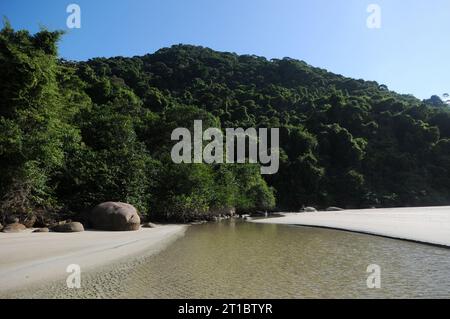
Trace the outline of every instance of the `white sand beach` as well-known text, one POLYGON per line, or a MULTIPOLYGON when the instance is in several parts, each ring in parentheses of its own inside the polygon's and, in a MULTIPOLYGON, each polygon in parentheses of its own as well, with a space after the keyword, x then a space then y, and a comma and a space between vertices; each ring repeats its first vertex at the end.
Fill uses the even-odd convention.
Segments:
POLYGON ((121 260, 143 255, 147 256, 159 252, 172 242, 184 234, 187 226, 181 225, 166 225, 150 229, 143 229, 132 232, 113 232, 87 231, 80 233, 30 233, 31 230, 22 233, 10 234, 0 233, 0 292, 24 288, 30 285, 65 278, 69 275, 66 271, 67 265, 78 264, 83 272, 121 260))
POLYGON ((293 213, 285 213, 284 217, 253 220, 251 222, 260 223, 285 224, 291 225, 320 227, 351 231, 419 242, 450 247, 450 207, 425 207, 421 208, 370 209, 364 210, 350 210, 335 212, 293 213))

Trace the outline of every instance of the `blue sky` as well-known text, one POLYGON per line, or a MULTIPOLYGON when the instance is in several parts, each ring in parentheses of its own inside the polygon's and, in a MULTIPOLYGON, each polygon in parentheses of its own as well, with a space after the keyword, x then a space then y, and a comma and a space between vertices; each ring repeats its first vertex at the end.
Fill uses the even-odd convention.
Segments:
POLYGON ((202 45, 221 51, 260 55, 270 58, 292 57, 346 76, 378 81, 401 93, 410 93, 420 98, 427 98, 433 94, 442 94, 450 91, 450 0, 217 0, 42 0, 38 1, 22 0, 0 0, 0 15, 6 16, 16 29, 27 29, 34 32, 42 25, 50 29, 61 29, 69 31, 60 44, 60 55, 66 59, 83 60, 99 56, 131 56, 151 53, 162 47, 180 43, 202 45), (82 28, 69 30, 66 25, 66 7, 71 3, 77 3, 81 8, 82 28), (369 15, 366 10, 370 3, 378 4, 381 9, 381 29, 368 29, 365 23, 369 15))

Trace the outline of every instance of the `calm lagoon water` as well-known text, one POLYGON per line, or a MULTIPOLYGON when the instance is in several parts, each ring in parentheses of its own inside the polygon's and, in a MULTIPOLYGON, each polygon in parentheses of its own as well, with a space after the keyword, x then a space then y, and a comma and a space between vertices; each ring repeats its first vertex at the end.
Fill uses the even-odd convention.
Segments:
POLYGON ((148 298, 402 298, 426 298, 431 297, 450 298, 450 250, 448 249, 360 234, 323 229, 277 225, 257 224, 234 221, 192 226, 184 236, 163 252, 137 267, 124 282, 126 289, 121 295, 125 297, 148 298), (372 264, 381 266, 381 289, 367 289, 367 267, 372 264))
POLYGON ((232 221, 193 226, 188 229, 185 236, 179 239, 159 254, 82 276, 82 289, 72 291, 65 288, 65 281, 32 290, 20 292, 9 297, 76 298, 254 298, 444 298, 450 298, 450 249, 360 234, 324 229, 251 223, 232 221), (367 289, 367 267, 372 264, 381 266, 381 289, 367 289))

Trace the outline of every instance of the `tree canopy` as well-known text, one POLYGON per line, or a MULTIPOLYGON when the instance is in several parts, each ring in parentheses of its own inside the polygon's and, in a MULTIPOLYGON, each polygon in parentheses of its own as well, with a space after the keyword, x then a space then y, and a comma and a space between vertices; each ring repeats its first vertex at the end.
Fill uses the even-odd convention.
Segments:
POLYGON ((375 82, 346 78, 289 58, 269 60, 261 57, 218 52, 198 46, 177 45, 140 57, 97 58, 84 62, 65 61, 57 57, 57 44, 62 33, 43 30, 33 35, 26 31, 15 31, 7 23, 0 33, 0 208, 3 213, 67 212, 78 213, 107 200, 125 201, 134 205, 144 214, 156 219, 186 221, 211 215, 215 212, 235 208, 241 211, 277 209, 295 211, 305 205, 340 206, 348 208, 450 204, 450 114, 448 105, 437 96, 421 101, 409 95, 400 95, 375 82), (175 164, 170 160, 171 132, 176 127, 191 127, 200 118, 207 127, 234 128, 280 128, 280 169, 277 175, 262 177, 258 165, 175 164))

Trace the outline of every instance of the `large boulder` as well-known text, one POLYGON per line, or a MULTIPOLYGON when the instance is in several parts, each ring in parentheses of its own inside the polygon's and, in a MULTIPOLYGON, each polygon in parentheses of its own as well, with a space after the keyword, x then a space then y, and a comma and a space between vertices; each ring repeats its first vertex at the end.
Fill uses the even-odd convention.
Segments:
POLYGON ((304 210, 304 212, 317 212, 317 209, 313 207, 306 207, 304 210))
POLYGON ((84 227, 81 223, 77 222, 69 222, 67 223, 56 225, 50 229, 55 232, 65 233, 82 232, 84 231, 84 227))
POLYGON ((2 232, 5 233, 18 233, 23 231, 26 230, 26 229, 25 225, 18 223, 11 223, 13 224, 9 224, 2 229, 2 232))
POLYGON ((129 204, 117 202, 106 202, 95 207, 91 212, 89 216, 89 224, 95 229, 109 231, 132 231, 139 230, 141 221, 138 213, 135 207, 129 204))

